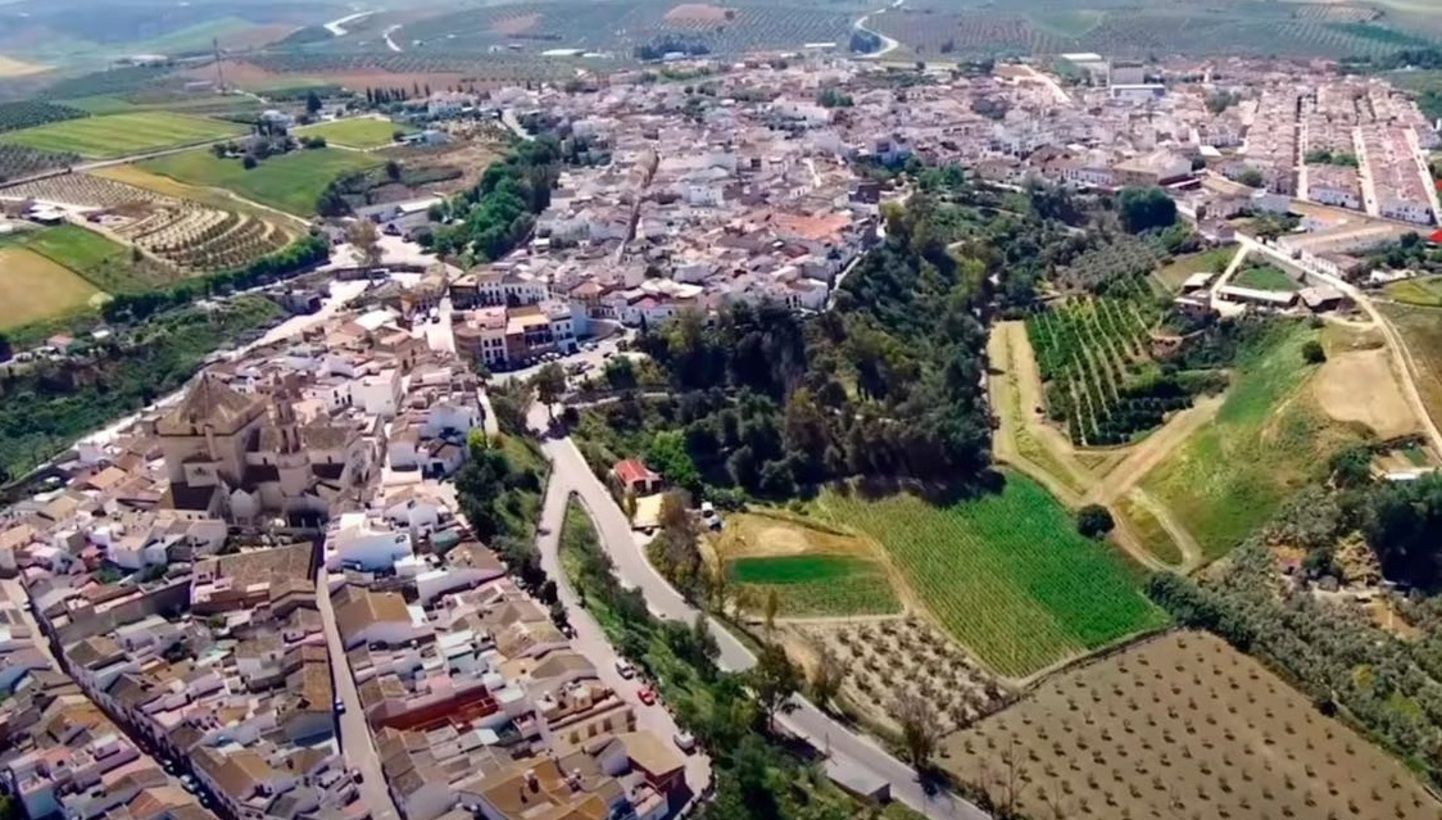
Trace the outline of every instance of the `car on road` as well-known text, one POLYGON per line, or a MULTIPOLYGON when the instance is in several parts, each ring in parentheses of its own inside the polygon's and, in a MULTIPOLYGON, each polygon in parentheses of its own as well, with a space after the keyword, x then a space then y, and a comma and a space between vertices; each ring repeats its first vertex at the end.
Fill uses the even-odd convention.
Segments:
POLYGON ((337 697, 333 702, 333 708, 335 713, 339 715, 345 713, 346 709, 344 701, 337 697))
POLYGON ((696 749, 696 741, 694 737, 690 732, 683 731, 679 731, 673 735, 673 741, 680 750, 687 754, 693 753, 696 749))
POLYGON ((636 672, 634 666, 629 662, 622 658, 618 658, 615 664, 618 674, 625 679, 630 679, 635 676, 636 672))
POLYGON ((360 769, 356 768, 351 770, 351 776, 355 783, 359 784, 363 782, 363 775, 360 769))
POLYGON ((656 692, 649 686, 643 686, 637 693, 638 698, 644 705, 654 705, 657 700, 656 692))
POLYGON ((179 779, 184 790, 192 794, 196 793, 198 787, 195 778, 191 775, 186 774, 180 777, 179 779))

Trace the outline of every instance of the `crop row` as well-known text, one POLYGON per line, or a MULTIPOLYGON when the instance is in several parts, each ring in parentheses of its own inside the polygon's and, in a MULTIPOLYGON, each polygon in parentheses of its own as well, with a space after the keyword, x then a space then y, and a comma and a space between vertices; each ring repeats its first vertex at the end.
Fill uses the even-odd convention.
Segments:
POLYGON ((1127 297, 1099 297, 1075 301, 1030 317, 1027 328, 1047 390, 1048 411, 1052 418, 1066 423, 1070 436, 1076 443, 1097 446, 1113 445, 1128 442, 1135 434, 1159 425, 1168 413, 1189 406, 1190 396, 1169 380, 1154 377, 1153 367, 1145 348, 1148 329, 1156 320, 1156 310, 1143 295, 1135 292, 1127 297))
POLYGON ((67 106, 34 100, 0 103, 0 132, 24 129, 49 123, 89 116, 87 112, 67 106))
POLYGON ((0 144, 0 181, 14 179, 70 166, 81 161, 79 155, 45 151, 20 145, 0 144))
POLYGON ((179 207, 159 207, 143 218, 119 230, 120 235, 130 239, 138 246, 186 273, 196 273, 237 268, 279 248, 286 241, 282 232, 274 231, 268 223, 235 213, 187 204, 179 207))

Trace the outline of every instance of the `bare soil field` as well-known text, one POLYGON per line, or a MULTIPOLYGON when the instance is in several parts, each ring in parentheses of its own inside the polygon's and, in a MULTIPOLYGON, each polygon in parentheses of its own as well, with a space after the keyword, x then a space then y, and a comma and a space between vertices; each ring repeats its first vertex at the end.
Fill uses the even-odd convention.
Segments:
POLYGON ((683 3, 672 8, 664 16, 665 23, 676 25, 711 25, 724 23, 728 18, 728 9, 722 7, 704 3, 683 3))
POLYGON ((1325 413, 1336 421, 1362 423, 1384 440, 1418 431, 1418 423, 1398 383, 1389 350, 1383 349, 1345 352, 1332 355, 1320 369, 1313 384, 1314 396, 1325 413))
POLYGON ((0 55, 0 78, 18 77, 31 75, 49 70, 47 66, 31 63, 0 55))
POLYGON ((532 31, 540 21, 541 15, 534 13, 513 16, 499 19, 490 27, 494 33, 510 36, 519 35, 532 31))
POLYGON ((1320 714, 1307 699, 1257 662, 1210 634, 1177 631, 1050 678, 1017 704, 944 739, 940 764, 958 777, 986 789, 998 806, 1013 805, 1032 818, 1355 818, 1436 818, 1442 809, 1409 770, 1338 721, 1320 714))

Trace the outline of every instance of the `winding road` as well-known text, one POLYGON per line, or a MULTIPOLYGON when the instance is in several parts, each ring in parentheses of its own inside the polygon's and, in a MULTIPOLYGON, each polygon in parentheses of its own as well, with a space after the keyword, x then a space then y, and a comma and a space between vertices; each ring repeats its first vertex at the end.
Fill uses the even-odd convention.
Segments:
MULTIPOLYGON (((593 518, 600 540, 615 564, 623 586, 640 588, 654 616, 690 624, 700 614, 650 564, 631 530, 630 523, 603 483, 595 476, 570 438, 543 438, 542 449, 553 465, 547 490, 548 504, 574 493, 593 518)), ((929 796, 913 770, 872 741, 851 731, 803 698, 796 697, 794 711, 777 719, 784 728, 831 755, 868 771, 888 782, 893 798, 928 817, 940 820, 986 820, 989 815, 970 803, 943 791, 929 796)), ((755 656, 732 633, 712 619, 712 630, 720 650, 718 662, 723 669, 740 672, 755 664, 755 656)), ((534 428, 544 430, 548 421, 544 407, 534 405, 529 419, 534 428)), ((543 542, 543 556, 550 545, 543 542)))
POLYGON ((867 21, 873 16, 883 13, 888 9, 894 9, 900 7, 905 0, 895 0, 886 7, 869 12, 856 20, 852 26, 855 30, 874 35, 882 41, 883 47, 878 51, 862 55, 856 55, 858 59, 865 59, 869 60, 880 59, 900 46, 900 42, 880 32, 866 26, 867 21))

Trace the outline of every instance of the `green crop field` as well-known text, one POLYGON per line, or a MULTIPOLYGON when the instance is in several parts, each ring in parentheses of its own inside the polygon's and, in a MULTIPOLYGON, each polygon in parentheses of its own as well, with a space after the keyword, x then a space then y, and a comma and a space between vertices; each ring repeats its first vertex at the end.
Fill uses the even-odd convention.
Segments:
POLYGON ((1229 284, 1239 287, 1270 291, 1296 291, 1301 289, 1302 285, 1298 280, 1275 266, 1267 265, 1262 265, 1255 267, 1247 267, 1240 270, 1236 273, 1229 284))
POLYGON ((1233 385, 1216 417, 1143 478, 1143 488, 1172 511, 1176 518, 1200 543, 1207 560, 1227 553, 1267 520, 1297 488, 1321 476, 1331 452, 1358 437, 1344 426, 1329 420, 1304 388, 1317 368, 1303 363, 1302 345, 1319 334, 1301 322, 1279 322, 1245 350, 1234 370, 1233 385))
POLYGON ((237 124, 159 111, 138 113, 125 113, 63 121, 4 134, 0 141, 55 152, 73 152, 87 158, 109 158, 202 143, 243 133, 245 129, 237 124))
POLYGON ((261 204, 303 217, 313 216, 318 197, 330 182, 347 173, 369 169, 380 164, 379 160, 365 154, 338 149, 324 148, 297 151, 265 159, 255 168, 246 170, 238 159, 217 159, 210 151, 198 150, 156 158, 139 164, 144 169, 191 185, 223 188, 261 204))
POLYGON ((363 149, 379 147, 392 144, 395 131, 411 132, 414 128, 387 121, 366 117, 341 120, 298 129, 296 133, 302 136, 322 136, 331 144, 363 149))
POLYGON ((96 287, 109 293, 127 293, 140 292, 169 283, 174 277, 150 261, 137 262, 126 247, 104 236, 75 225, 64 225, 28 235, 25 241, 26 247, 77 273, 96 287))
POLYGON ((1442 277, 1428 277, 1395 282, 1385 286, 1385 292, 1388 297, 1402 303, 1427 307, 1442 307, 1442 277))
POLYGON ((981 660, 1000 673, 1021 678, 1077 654, 1166 623, 1166 616, 1147 601, 1138 588, 1139 570, 1109 546, 1078 535, 1069 512, 1037 483, 1017 473, 1008 473, 1002 492, 938 507, 905 493, 873 501, 828 490, 815 502, 819 515, 832 523, 865 533, 885 548, 915 594, 946 629, 981 660))
POLYGON ((850 557, 812 554, 806 555, 739 558, 728 565, 730 579, 752 589, 757 595, 757 600, 764 601, 772 592, 776 592, 780 615, 792 617, 890 614, 900 610, 900 604, 883 568, 874 561, 850 557))
POLYGON ((0 331, 85 310, 99 291, 76 273, 33 251, 20 247, 0 245, 0 331))

